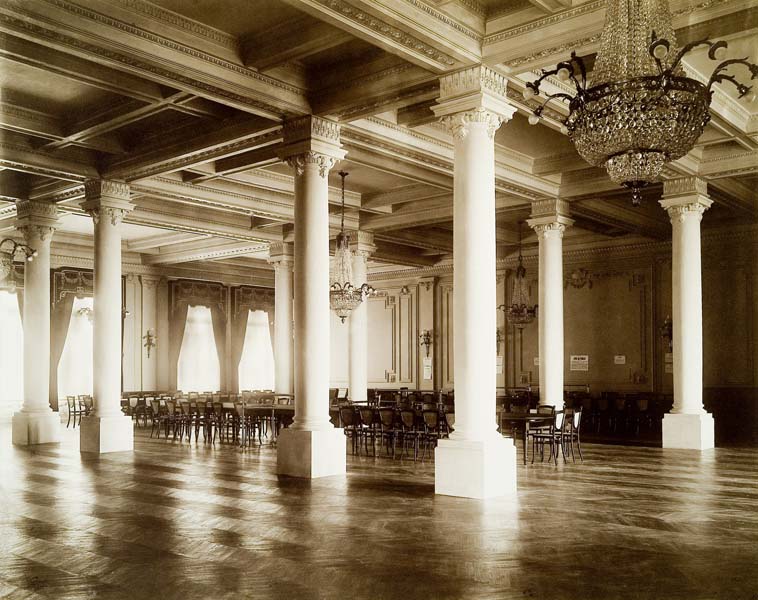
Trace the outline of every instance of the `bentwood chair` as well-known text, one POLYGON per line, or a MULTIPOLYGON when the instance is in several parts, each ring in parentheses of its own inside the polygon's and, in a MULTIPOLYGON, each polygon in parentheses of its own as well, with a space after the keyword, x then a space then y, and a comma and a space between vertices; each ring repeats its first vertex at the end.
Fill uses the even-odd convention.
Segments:
POLYGON ((74 429, 76 426, 76 420, 79 415, 79 408, 77 400, 75 396, 66 396, 66 401, 68 409, 68 415, 67 428, 70 426, 73 417, 73 423, 74 429))
POLYGON ((424 425, 423 441, 424 445, 422 458, 426 457, 427 448, 431 445, 435 449, 438 441, 443 434, 439 411, 435 408, 433 409, 423 410, 422 414, 424 425))
POLYGON ((359 423, 359 435, 363 437, 365 453, 368 454, 368 441, 371 440, 372 446, 372 452, 375 457, 376 453, 376 438, 381 424, 378 417, 378 412, 371 407, 367 406, 362 406, 355 409, 360 418, 359 423))
POLYGON ((340 418, 345 436, 351 440, 352 451, 354 455, 358 446, 358 438, 359 432, 355 409, 351 406, 340 406, 339 410, 340 418))
POLYGON ((399 430, 396 426, 396 412, 394 408, 388 407, 384 407, 378 409, 380 422, 380 444, 386 443, 385 450, 388 455, 391 444, 392 451, 392 457, 395 458, 396 444, 399 430))
POLYGON ((544 461, 544 454, 545 444, 549 444, 550 452, 549 461, 554 459, 557 466, 557 455, 559 445, 563 451, 564 463, 566 460, 565 449, 562 443, 567 432, 567 412, 555 412, 554 420, 547 431, 543 429, 530 431, 528 435, 532 440, 532 464, 534 462, 536 451, 539 447, 541 457, 541 461, 544 461))
POLYGON ((413 443, 414 453, 414 461, 418 459, 419 442, 420 438, 424 433, 417 428, 416 414, 414 410, 410 409, 402 409, 400 412, 400 433, 403 445, 403 449, 402 456, 404 456, 409 441, 413 443))
POLYGON ((565 459, 565 443, 569 444, 570 453, 573 462, 575 462, 574 447, 575 442, 580 457, 580 461, 583 462, 580 439, 580 434, 582 419, 582 409, 579 408, 566 414, 567 426, 561 441, 564 448, 564 461, 565 459))

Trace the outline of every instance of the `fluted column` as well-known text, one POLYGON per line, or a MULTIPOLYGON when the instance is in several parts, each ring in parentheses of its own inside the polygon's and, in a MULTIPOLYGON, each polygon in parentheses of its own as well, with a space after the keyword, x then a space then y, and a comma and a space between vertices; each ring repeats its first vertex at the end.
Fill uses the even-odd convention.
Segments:
MULTIPOLYGON (((349 398, 355 402, 363 402, 367 401, 368 369, 368 328, 367 305, 368 299, 365 299, 358 307, 351 312, 349 319, 349 398)), ((373 243, 373 234, 366 232, 358 231, 351 235, 351 248, 353 255, 352 263, 353 285, 357 288, 367 282, 367 260, 376 249, 373 243)))
POLYGON ((271 243, 269 262, 273 264, 275 269, 275 331, 274 335, 275 387, 277 394, 294 394, 293 325, 293 279, 294 249, 292 243, 271 243))
POLYGON ((281 474, 310 478, 345 473, 345 440, 341 429, 335 429, 329 421, 329 336, 330 332, 329 297, 329 238, 328 173, 337 161, 345 157, 339 142, 339 126, 335 123, 312 115, 284 123, 284 143, 280 156, 288 161, 294 172, 295 211, 294 220, 295 289, 294 304, 295 338, 295 422, 279 436, 277 447, 277 470, 281 474))
POLYGON ((133 428, 131 419, 123 415, 120 408, 121 384, 121 338, 122 316, 121 249, 120 225, 125 215, 135 207, 129 201, 129 186, 123 182, 107 180, 86 180, 85 185, 85 200, 81 207, 92 216, 95 226, 93 360, 93 386, 94 408, 93 414, 82 420, 80 438, 80 451, 102 453, 116 451, 133 450, 133 428))
POLYGON ((663 427, 663 448, 709 449, 714 447, 714 424, 712 416, 704 410, 702 401, 703 367, 701 244, 700 226, 703 215, 713 202, 707 197, 707 183, 695 176, 665 181, 663 197, 659 204, 668 212, 672 226, 672 292, 674 405, 670 413, 664 416, 663 427))
POLYGON ((496 375, 492 352, 495 346, 496 314, 495 160, 494 135, 501 123, 509 120, 516 110, 505 101, 506 82, 500 75, 483 66, 478 66, 441 78, 440 83, 441 99, 433 109, 452 134, 454 141, 454 331, 455 431, 448 440, 439 441, 435 460, 435 491, 439 494, 481 498, 515 492, 516 453, 513 444, 503 439, 496 431, 496 375))
POLYGON ((24 272, 23 352, 24 358, 24 397, 21 410, 12 416, 12 440, 14 444, 27 445, 60 441, 60 416, 50 408, 49 398, 50 348, 50 254, 51 239, 58 222, 56 205, 48 203, 21 199, 17 204, 17 229, 23 233, 25 243, 38 254, 31 262, 26 262, 24 272))
POLYGON ((562 242, 564 230, 574 222, 568 216, 568 206, 566 202, 558 199, 533 202, 531 218, 527 221, 537 235, 539 247, 538 289, 539 391, 541 405, 552 405, 557 410, 562 410, 564 405, 564 332, 563 309, 563 265, 562 242))

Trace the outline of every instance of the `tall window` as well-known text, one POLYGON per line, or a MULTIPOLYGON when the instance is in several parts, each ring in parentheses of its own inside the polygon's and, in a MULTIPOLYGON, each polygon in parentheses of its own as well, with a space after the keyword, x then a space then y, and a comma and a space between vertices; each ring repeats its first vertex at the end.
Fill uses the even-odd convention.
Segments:
POLYGON ((212 318, 210 308, 202 306, 189 306, 184 334, 179 356, 177 377, 179 389, 185 392, 202 391, 215 391, 220 389, 220 368, 213 329, 212 318))
POLYGON ((7 417, 20 408, 23 398, 23 334, 21 318, 16 295, 0 290, 0 416, 7 417))
POLYGON ((76 298, 73 303, 70 323, 62 355, 58 367, 58 398, 64 398, 70 395, 92 395, 93 385, 93 298, 76 298))
POLYGON ((242 355, 239 366, 239 385, 241 390, 274 390, 274 360, 269 325, 268 313, 263 311, 249 311, 242 355))

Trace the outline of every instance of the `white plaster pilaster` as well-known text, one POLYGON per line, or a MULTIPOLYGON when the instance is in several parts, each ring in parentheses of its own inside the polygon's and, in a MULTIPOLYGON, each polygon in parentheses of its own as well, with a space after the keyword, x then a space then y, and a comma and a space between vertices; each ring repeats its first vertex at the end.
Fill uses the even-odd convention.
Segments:
MULTIPOLYGON (((367 298, 358 307, 351 312, 348 323, 349 329, 349 396, 352 401, 363 402, 367 401, 368 369, 368 333, 367 298)), ((373 234, 362 231, 351 233, 352 267, 353 279, 352 284, 357 288, 368 281, 367 260, 377 250, 373 242, 373 234)))
POLYGON ((294 387, 293 300, 293 284, 294 248, 292 243, 283 242, 271 244, 269 251, 269 262, 275 266, 275 328, 274 339, 275 375, 275 388, 277 393, 284 394, 294 394, 294 387))

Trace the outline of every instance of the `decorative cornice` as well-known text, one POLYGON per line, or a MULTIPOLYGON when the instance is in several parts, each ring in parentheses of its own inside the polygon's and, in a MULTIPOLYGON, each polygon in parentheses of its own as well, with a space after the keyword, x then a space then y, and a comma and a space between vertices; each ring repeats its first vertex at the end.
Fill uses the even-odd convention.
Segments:
MULTIPOLYGON (((56 42, 88 54, 95 55, 131 68, 157 76, 191 88, 200 88, 207 92, 250 107, 269 115, 282 115, 282 111, 273 104, 282 100, 271 96, 271 104, 256 100, 245 94, 238 94, 229 90, 228 86, 214 85, 202 81, 200 77, 192 77, 185 65, 179 72, 162 68, 145 60, 140 60, 133 55, 114 51, 104 47, 89 43, 75 37, 62 34, 57 24, 51 20, 18 8, 18 3, 14 0, 7 0, 15 4, 14 9, 38 20, 47 21, 54 29, 49 29, 28 21, 0 12, 0 21, 13 29, 23 31, 35 37, 56 42)), ((95 20, 196 58, 233 71, 294 94, 303 95, 301 90, 260 74, 256 72, 154 35, 139 29, 61 0, 43 0, 78 15, 95 20)), ((302 110, 303 106, 293 106, 291 112, 302 110)))
POLYGON ((548 48, 510 60, 503 62, 504 65, 511 68, 517 68, 524 64, 530 63, 546 57, 563 54, 568 54, 572 51, 577 49, 595 45, 600 43, 601 33, 597 34, 548 48))
POLYGON ((416 130, 387 121, 374 116, 364 118, 367 121, 389 129, 412 137, 429 144, 435 145, 447 150, 453 150, 453 145, 443 140, 422 133, 416 130))
POLYGON ((589 13, 597 11, 602 9, 604 5, 604 0, 593 0, 578 7, 559 12, 535 21, 530 22, 507 30, 485 36, 482 41, 483 46, 489 45, 509 39, 514 37, 532 32, 539 29, 589 13))
POLYGON ((30 223, 54 226, 57 224, 58 216, 58 211, 56 205, 49 202, 23 199, 16 202, 16 212, 17 220, 23 220, 30 223))
POLYGON ((239 50, 236 37, 221 31, 162 8, 154 4, 140 0, 110 0, 132 11, 143 14, 153 19, 180 29, 236 52, 239 50))
POLYGON ((440 101, 470 93, 488 92, 502 97, 506 96, 507 80, 502 75, 483 65, 478 65, 444 76, 440 78, 440 101))
MULTIPOLYGON (((410 4, 422 10, 437 20, 444 23, 476 41, 481 43, 482 37, 479 33, 463 25, 457 21, 436 10, 428 4, 419 0, 405 0, 410 4)), ((479 9, 474 11, 483 16, 483 7, 473 0, 460 0, 458 1, 470 8, 477 6, 479 9)))
MULTIPOLYGON (((336 14, 339 18, 349 20, 355 25, 369 30, 374 34, 386 39, 388 43, 395 45, 400 44, 412 52, 421 55, 426 60, 435 62, 442 69, 448 68, 456 64, 455 59, 421 40, 361 10, 342 0, 311 0, 326 9, 336 14)), ((430 14, 447 20, 453 27, 455 22, 434 10, 418 0, 407 0, 408 2, 430 14)), ((460 29, 466 29, 459 25, 460 29)))
MULTIPOLYGON (((62 169, 58 169, 18 162, 0 158, 0 167, 13 170, 17 170, 35 175, 50 176, 57 178, 85 180, 85 176, 62 169)), ((0 142, 0 148, 7 148, 21 151, 39 156, 45 159, 51 158, 50 154, 30 150, 26 148, 0 142)), ((86 165, 81 166, 86 168, 86 165)))
POLYGON ((282 132, 285 144, 289 144, 315 138, 336 144, 340 143, 340 127, 336 122, 311 115, 307 115, 302 117, 290 120, 284 123, 282 132))
POLYGON ((488 16, 486 8, 482 5, 476 0, 457 0, 459 4, 461 4, 472 12, 482 17, 486 17, 488 16))
POLYGON ((98 200, 102 198, 111 198, 128 202, 130 198, 130 189, 128 184, 122 181, 103 179, 89 179, 84 182, 85 199, 90 200, 98 200))

